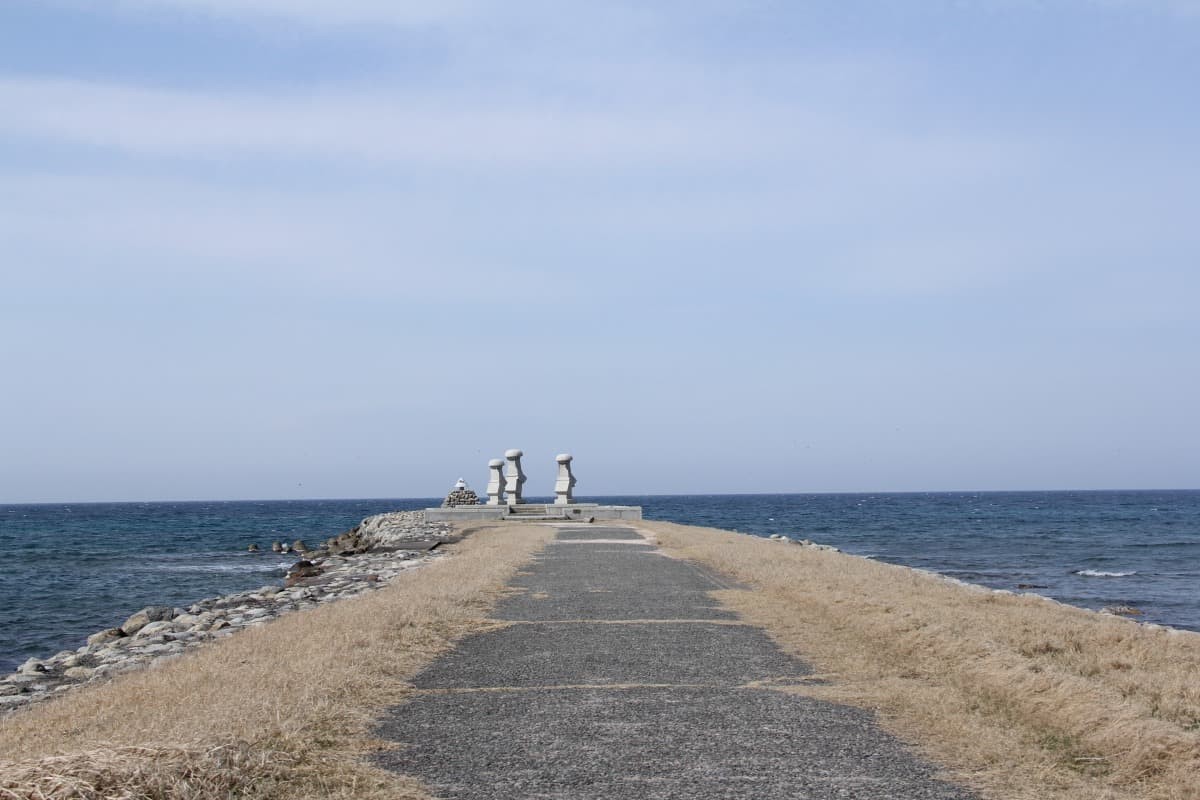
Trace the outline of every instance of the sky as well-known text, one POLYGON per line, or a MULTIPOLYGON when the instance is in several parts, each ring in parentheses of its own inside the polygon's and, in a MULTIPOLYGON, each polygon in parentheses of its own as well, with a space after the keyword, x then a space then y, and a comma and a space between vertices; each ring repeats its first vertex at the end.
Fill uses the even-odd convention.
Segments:
POLYGON ((523 448, 528 494, 551 493, 557 452, 573 452, 578 494, 1200 488, 1200 223, 1200 0, 613 0, 603 3, 566 0, 5 0, 0 6, 0 502, 442 496, 460 476, 482 491, 489 459, 523 448))

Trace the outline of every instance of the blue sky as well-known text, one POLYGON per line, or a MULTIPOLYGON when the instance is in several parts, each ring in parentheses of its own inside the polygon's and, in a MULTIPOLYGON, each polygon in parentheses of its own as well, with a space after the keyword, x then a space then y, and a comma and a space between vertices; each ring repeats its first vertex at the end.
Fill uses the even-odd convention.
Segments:
POLYGON ((551 490, 555 452, 573 451, 581 494, 1200 487, 1199 371, 1200 210, 1200 3, 1189 0, 979 0, 975 2, 386 2, 382 0, 6 0, 0 9, 0 501, 440 496, 460 475, 482 486, 488 459, 521 446, 532 491, 551 490))

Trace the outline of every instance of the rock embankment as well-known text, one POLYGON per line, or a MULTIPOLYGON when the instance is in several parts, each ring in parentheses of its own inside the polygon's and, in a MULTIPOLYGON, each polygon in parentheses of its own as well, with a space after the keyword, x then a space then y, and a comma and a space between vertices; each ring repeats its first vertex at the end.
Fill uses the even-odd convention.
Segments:
POLYGON ((304 552, 303 558, 290 568, 282 586, 270 585, 247 591, 202 600, 185 608, 154 605, 137 611, 119 626, 94 633, 80 649, 61 652, 46 659, 29 658, 16 672, 0 679, 0 713, 86 684, 182 655, 186 650, 229 635, 241 629, 263 624, 280 615, 355 596, 381 587, 406 570, 417 567, 440 555, 433 549, 450 535, 449 525, 425 522, 423 512, 393 512, 369 517, 350 530, 304 552))

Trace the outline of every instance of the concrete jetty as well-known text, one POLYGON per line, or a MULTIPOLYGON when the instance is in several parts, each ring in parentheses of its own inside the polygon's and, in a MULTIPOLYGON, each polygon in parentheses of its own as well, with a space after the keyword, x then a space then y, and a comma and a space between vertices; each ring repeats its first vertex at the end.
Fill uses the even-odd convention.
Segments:
POLYGON ((868 712, 779 690, 818 679, 807 665, 782 652, 761 629, 745 624, 708 594, 728 584, 697 565, 665 557, 633 525, 563 524, 546 550, 510 584, 514 592, 493 611, 499 626, 469 637, 414 678, 415 698, 387 713, 378 735, 402 745, 379 756, 383 766, 421 779, 441 799, 560 798, 564 800, 664 798, 851 798, 965 800, 974 794, 936 778, 934 769, 877 726, 868 712))

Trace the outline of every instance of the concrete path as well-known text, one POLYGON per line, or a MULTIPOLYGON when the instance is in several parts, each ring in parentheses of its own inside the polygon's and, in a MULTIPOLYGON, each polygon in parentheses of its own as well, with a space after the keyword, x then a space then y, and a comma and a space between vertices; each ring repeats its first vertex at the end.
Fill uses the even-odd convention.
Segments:
POLYGON ((637 800, 644 798, 852 798, 965 800, 975 795, 932 778, 933 769, 876 726, 868 712, 772 690, 768 687, 805 681, 811 669, 780 651, 761 630, 741 623, 707 594, 726 585, 698 566, 665 557, 629 527, 563 526, 554 541, 512 585, 522 591, 501 602, 493 616, 512 624, 470 637, 414 679, 419 695, 391 712, 380 728, 382 737, 405 745, 381 758, 386 767, 423 779, 440 798, 520 800, 526 798, 637 800))

